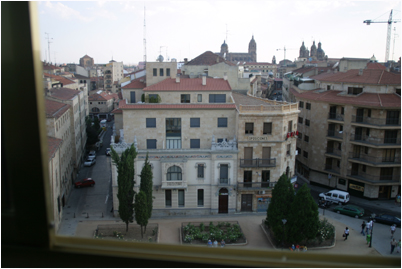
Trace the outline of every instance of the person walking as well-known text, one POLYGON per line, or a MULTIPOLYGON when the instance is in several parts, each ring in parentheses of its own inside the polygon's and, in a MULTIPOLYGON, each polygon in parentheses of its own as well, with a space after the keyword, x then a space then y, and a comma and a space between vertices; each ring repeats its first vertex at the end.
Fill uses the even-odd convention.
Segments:
POLYGON ((366 244, 369 244, 371 239, 371 237, 370 233, 367 233, 366 236, 366 244))
POLYGON ((221 245, 221 247, 225 247, 225 242, 222 238, 221 245))
POLYGON ((397 253, 400 253, 401 251, 401 239, 399 239, 399 242, 397 244, 397 253))
POLYGON ((218 247, 218 243, 216 239, 213 243, 213 247, 218 247))
POLYGON ((344 241, 346 241, 348 237, 349 233, 349 230, 347 226, 344 232, 344 237, 345 237, 344 241))
POLYGON ((396 228, 396 224, 394 224, 390 227, 391 235, 391 240, 394 236, 394 235, 396 228))
POLYGON ((366 231, 365 229, 366 234, 368 234, 370 229, 370 222, 367 222, 366 225, 366 231))
POLYGON ((392 254, 394 250, 397 245, 397 243, 395 239, 393 238, 391 241, 391 254, 392 254))
POLYGON ((362 231, 361 229, 361 233, 364 237, 365 235, 364 229, 366 228, 366 224, 364 220, 363 223, 361 225, 362 231))
POLYGON ((212 241, 210 240, 208 240, 207 246, 210 247, 212 247, 212 241))

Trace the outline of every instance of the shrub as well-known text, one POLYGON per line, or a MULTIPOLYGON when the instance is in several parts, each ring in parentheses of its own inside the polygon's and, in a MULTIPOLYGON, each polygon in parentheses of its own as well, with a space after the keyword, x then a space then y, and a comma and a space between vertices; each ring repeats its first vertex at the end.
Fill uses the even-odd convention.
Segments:
POLYGON ((319 223, 319 228, 317 234, 317 238, 320 244, 324 241, 330 239, 334 237, 335 231, 335 227, 330 223, 328 221, 325 217, 322 221, 321 219, 319 223))
POLYGON ((199 227, 201 232, 203 232, 205 230, 205 226, 202 222, 199 227))

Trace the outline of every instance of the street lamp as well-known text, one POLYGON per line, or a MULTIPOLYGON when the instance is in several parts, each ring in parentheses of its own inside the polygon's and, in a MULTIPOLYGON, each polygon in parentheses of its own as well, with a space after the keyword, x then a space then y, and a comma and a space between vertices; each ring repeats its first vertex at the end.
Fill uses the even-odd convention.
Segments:
POLYGON ((283 237, 282 244, 282 248, 284 248, 284 244, 285 230, 285 225, 287 221, 286 219, 282 219, 283 225, 283 237))
POLYGON ((377 214, 373 213, 371 215, 371 222, 372 220, 371 229, 370 242, 369 247, 372 247, 373 229, 374 223, 374 221, 373 221, 376 215, 377 214))

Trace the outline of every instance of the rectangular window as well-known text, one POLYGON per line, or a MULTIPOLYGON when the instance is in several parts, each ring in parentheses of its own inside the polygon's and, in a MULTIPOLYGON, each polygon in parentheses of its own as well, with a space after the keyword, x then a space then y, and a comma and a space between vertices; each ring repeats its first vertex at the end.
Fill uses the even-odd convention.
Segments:
POLYGON ((198 94, 197 96, 197 100, 198 102, 202 102, 202 94, 198 94))
POLYGON ((299 108, 304 108, 304 102, 303 101, 299 101, 299 108))
POLYGON ((157 76, 157 68, 153 68, 153 76, 157 76))
POLYGON ((217 141, 217 143, 222 143, 224 139, 222 138, 218 138, 217 141))
POLYGON ((327 90, 330 90, 330 85, 327 85, 327 90))
POLYGON ((308 152, 304 151, 303 152, 303 156, 304 158, 308 158, 308 152))
POLYGON ((156 118, 146 118, 146 128, 156 128, 156 118))
POLYGON ((341 107, 341 115, 344 115, 344 107, 341 107))
POLYGON ((200 127, 200 118, 190 118, 190 128, 193 128, 200 127))
POLYGON ((387 111, 386 122, 387 125, 395 125, 399 124, 399 117, 400 111, 387 111))
POLYGON ((227 118, 218 118, 218 127, 227 127, 227 118))
POLYGON ((346 180, 341 178, 338 179, 338 184, 342 185, 346 185, 346 180))
POLYGON ((263 132, 264 136, 266 134, 272 134, 272 124, 271 122, 269 123, 264 123, 263 128, 263 132))
POLYGON ((156 149, 157 147, 157 140, 155 139, 147 139, 147 149, 156 149))
POLYGON ((308 126, 310 126, 310 120, 306 119, 305 121, 305 125, 308 126))
POLYGON ((160 75, 160 76, 164 76, 164 72, 163 68, 160 68, 160 73, 159 71, 160 75))
POLYGON ((209 94, 209 103, 226 103, 226 94, 209 94))
POLYGON ((304 140, 305 142, 309 142, 309 136, 305 135, 304 140))
POLYGON ((303 138, 303 134, 300 132, 299 131, 298 138, 298 139, 302 139, 303 138))
POLYGON ((311 110, 311 103, 306 103, 306 108, 307 110, 311 110))
POLYGON ((353 95, 357 95, 363 92, 363 88, 352 87, 348 87, 348 94, 353 95))
POLYGON ((368 109, 367 113, 367 117, 371 117, 371 109, 368 109))
POLYGON ((200 139, 190 139, 190 148, 200 148, 200 139))
POLYGON ((368 147, 364 147, 364 153, 367 154, 368 154, 368 150, 369 148, 368 147))
POLYGON ((136 101, 135 95, 135 91, 131 91, 130 94, 130 103, 135 103, 136 101))
POLYGON ((178 206, 180 207, 184 207, 185 205, 185 199, 184 190, 178 190, 178 206))
POLYGON ((384 143, 388 143, 395 144, 397 143, 397 137, 398 131, 394 130, 386 130, 385 132, 384 139, 384 143))
POLYGON ((253 134, 253 125, 255 124, 251 123, 245 123, 245 134, 253 134))
POLYGON ((197 192, 197 205, 200 207, 204 206, 204 190, 202 189, 198 189, 197 192))
POLYGON ((172 205, 172 190, 165 190, 165 206, 167 207, 171 207, 172 205))
POLYGON ((302 150, 301 152, 301 148, 297 147, 297 149, 296 147, 297 155, 301 154, 302 150))
POLYGON ((170 76, 170 68, 167 68, 166 71, 166 76, 170 76))
POLYGON ((220 167, 220 183, 228 183, 228 165, 226 164, 221 164, 220 167))
POLYGON ((158 94, 150 94, 149 93, 148 98, 149 103, 158 103, 158 94))
POLYGON ((262 176, 261 180, 262 182, 261 187, 269 187, 270 179, 270 171, 268 170, 263 170, 262 172, 262 176))
POLYGON ((288 124, 288 132, 292 132, 293 122, 294 121, 289 121, 288 124))
POLYGON ((303 124, 303 118, 302 117, 298 117, 298 122, 299 124, 303 124))
POLYGON ((181 94, 181 103, 190 103, 190 94, 181 94))
POLYGON ((287 150, 286 154, 289 155, 291 155, 291 144, 288 144, 287 146, 287 150))
POLYGON ((197 177, 200 178, 204 178, 204 168, 205 168, 204 164, 198 164, 197 169, 197 177))

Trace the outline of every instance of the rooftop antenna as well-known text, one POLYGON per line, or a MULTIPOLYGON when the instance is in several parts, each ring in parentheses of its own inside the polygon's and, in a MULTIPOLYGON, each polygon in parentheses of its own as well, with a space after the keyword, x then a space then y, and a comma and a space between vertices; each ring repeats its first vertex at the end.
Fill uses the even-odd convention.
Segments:
POLYGON ((56 52, 55 50, 54 55, 55 60, 54 64, 56 65, 56 52))
POLYGON ((146 63, 146 27, 145 6, 144 7, 144 22, 143 37, 144 54, 144 63, 146 63))
POLYGON ((47 32, 44 33, 48 36, 47 37, 46 39, 48 40, 48 47, 49 61, 48 60, 49 64, 51 62, 50 51, 50 43, 53 43, 49 40, 53 40, 54 39, 49 37, 49 33, 45 33, 47 32))

